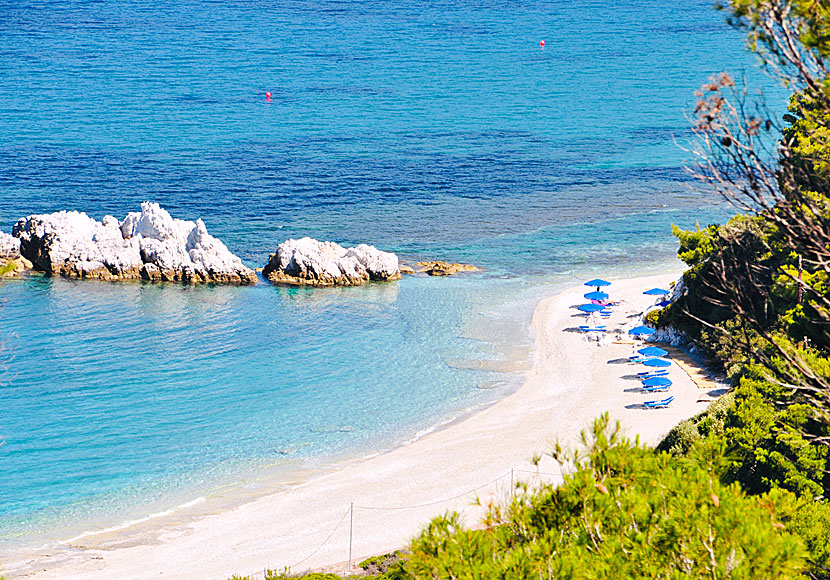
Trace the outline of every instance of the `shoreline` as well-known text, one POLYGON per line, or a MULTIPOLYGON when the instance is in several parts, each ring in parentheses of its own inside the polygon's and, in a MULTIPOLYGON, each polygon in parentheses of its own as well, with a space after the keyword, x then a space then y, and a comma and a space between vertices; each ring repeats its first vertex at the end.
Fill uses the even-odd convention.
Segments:
MULTIPOLYGON (((476 494, 488 501, 509 494, 511 479, 557 478, 558 466, 548 456, 536 468, 530 460, 533 454, 547 452, 555 438, 572 444, 591 420, 606 410, 622 423, 628 436, 640 435, 644 442, 655 443, 680 420, 706 408, 697 402, 698 388, 677 367, 671 370, 677 402, 668 409, 648 411, 635 407, 644 400, 660 397, 625 392, 624 388, 638 385, 623 378, 634 366, 608 363, 631 354, 631 345, 588 343, 581 334, 564 331, 578 324, 569 307, 582 302, 583 286, 576 286, 544 299, 536 305, 530 327, 534 335, 533 366, 517 391, 481 409, 447 422, 409 443, 365 457, 349 459, 276 491, 254 498, 244 504, 185 523, 167 522, 160 528, 120 530, 124 534, 95 532, 71 540, 61 549, 45 547, 7 564, 10 578, 145 578, 151 576, 224 580, 234 574, 251 574, 264 568, 281 569, 289 565, 296 572, 347 560, 348 523, 343 527, 344 510, 354 516, 354 560, 403 545, 432 518, 450 509, 460 510, 468 524, 477 521, 482 509, 470 505, 476 494), (584 393, 578 398, 566 396, 578 389, 584 393)), ((618 308, 609 329, 631 321, 622 317, 651 303, 641 290, 677 279, 677 273, 615 281, 611 288, 612 297, 629 299, 618 308)))

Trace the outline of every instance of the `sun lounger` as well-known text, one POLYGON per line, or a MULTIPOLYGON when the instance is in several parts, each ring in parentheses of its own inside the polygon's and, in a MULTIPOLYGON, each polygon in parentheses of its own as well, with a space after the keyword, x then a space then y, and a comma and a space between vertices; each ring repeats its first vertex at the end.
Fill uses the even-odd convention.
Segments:
POLYGON ((651 357, 639 355, 633 355, 629 357, 629 360, 634 363, 642 363, 646 361, 656 359, 662 357, 651 357))
POLYGON ((581 332, 607 332, 607 328, 603 325, 595 326, 589 326, 583 325, 578 327, 581 332))
POLYGON ((641 378, 648 378, 668 375, 669 371, 666 369, 657 369, 659 370, 645 371, 637 373, 637 376, 641 378))
POLYGON ((642 387, 644 391, 651 392, 664 392, 668 390, 670 386, 671 385, 661 385, 659 386, 644 386, 642 387))
POLYGON ((664 408, 669 406, 674 400, 674 396, 670 396, 664 399, 652 401, 647 401, 643 403, 646 408, 654 409, 659 408, 664 408))

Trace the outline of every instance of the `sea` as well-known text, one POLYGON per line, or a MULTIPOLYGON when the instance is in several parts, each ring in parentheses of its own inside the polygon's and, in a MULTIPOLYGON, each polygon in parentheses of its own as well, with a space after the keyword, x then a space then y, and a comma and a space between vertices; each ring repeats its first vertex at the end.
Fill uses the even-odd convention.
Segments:
POLYGON ((519 388, 534 356, 529 320, 539 299, 597 276, 609 279, 681 270, 672 224, 685 228, 722 221, 735 211, 690 178, 694 91, 720 70, 731 71, 783 112, 784 94, 709 0, 666 1, 359 0, 0 0, 0 228, 7 233, 21 216, 67 210, 122 219, 146 200, 158 202, 176 218, 204 220, 209 230, 252 267, 262 267, 281 241, 304 236, 346 244, 370 243, 409 262, 438 259, 477 265, 482 271, 450 277, 406 276, 397 282, 328 289, 279 287, 262 280, 250 287, 85 281, 30 275, 0 283, 0 553, 66 539, 191 507, 218 495, 240 499, 305 473, 399 446, 500 399, 519 388))

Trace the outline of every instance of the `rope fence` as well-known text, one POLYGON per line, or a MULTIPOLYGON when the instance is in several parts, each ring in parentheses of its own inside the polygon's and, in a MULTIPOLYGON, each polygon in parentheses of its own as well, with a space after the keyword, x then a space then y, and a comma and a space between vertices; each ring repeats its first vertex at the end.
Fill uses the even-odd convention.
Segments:
POLYGON ((350 507, 344 514, 343 516, 328 536, 316 549, 303 559, 288 567, 292 569, 308 560, 316 554, 321 549, 325 546, 343 522, 347 516, 353 515, 353 507, 350 507))
MULTIPOLYGON (((352 552, 354 537, 354 522, 355 510, 380 511, 387 511, 391 512, 428 507, 453 501, 475 493, 493 485, 510 476, 511 495, 518 484, 517 474, 528 474, 536 476, 552 477, 562 479, 563 475, 559 473, 513 468, 494 479, 466 491, 453 496, 413 505, 401 506, 376 506, 356 505, 353 501, 320 545, 302 559, 283 569, 288 573, 309 560, 323 549, 331 540, 348 516, 349 520, 348 555, 347 571, 352 570, 353 556, 352 552)), ((267 569, 246 574, 251 578, 266 577, 268 573, 267 569)))

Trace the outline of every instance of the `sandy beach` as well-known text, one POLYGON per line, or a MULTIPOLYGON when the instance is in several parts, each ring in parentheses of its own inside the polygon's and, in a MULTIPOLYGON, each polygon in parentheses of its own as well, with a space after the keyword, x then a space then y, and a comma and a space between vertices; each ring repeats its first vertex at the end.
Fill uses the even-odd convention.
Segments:
POLYGON ((675 403, 667 409, 646 410, 641 403, 667 395, 642 393, 634 374, 643 368, 624 361, 635 349, 623 332, 654 299, 641 293, 647 288, 668 285, 678 274, 614 281, 609 291, 613 299, 622 301, 608 322, 609 336, 599 344, 589 341, 574 328, 585 322, 574 308, 588 289, 581 285, 541 301, 534 313, 531 327, 536 339, 534 364, 521 388, 496 404, 391 452, 348 462, 287 489, 263 496, 230 510, 212 514, 188 523, 167 523, 161 518, 157 527, 88 536, 68 545, 45 548, 15 559, 3 556, 6 578, 110 580, 173 578, 180 580, 225 580, 234 574, 262 576, 263 568, 298 571, 346 562, 351 551, 354 561, 404 545, 430 518, 450 510, 460 510, 470 524, 482 515, 474 500, 497 501, 510 494, 511 480, 558 481, 558 465, 546 455, 555 440, 574 446, 582 429, 604 411, 621 422, 627 435, 654 444, 679 421, 706 408, 698 399, 704 392, 675 364, 669 371, 675 403), (544 456, 537 466, 532 463, 533 456, 544 456), (624 339, 615 343, 618 328, 624 339))

